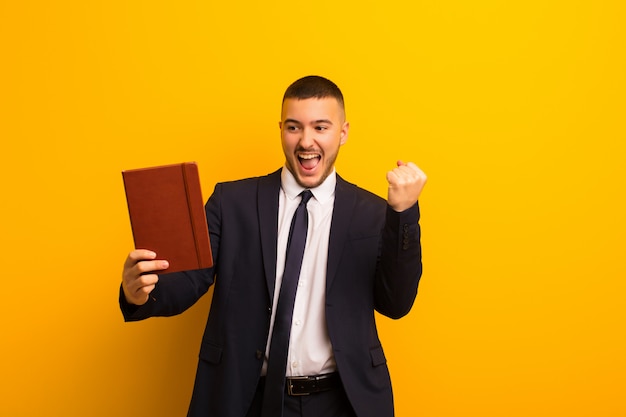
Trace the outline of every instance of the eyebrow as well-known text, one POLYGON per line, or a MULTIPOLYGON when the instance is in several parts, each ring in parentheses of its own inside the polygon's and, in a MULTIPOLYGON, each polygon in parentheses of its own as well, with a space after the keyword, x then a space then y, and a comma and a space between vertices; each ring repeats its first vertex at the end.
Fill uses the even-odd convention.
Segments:
MULTIPOLYGON (((311 124, 318 124, 323 123, 332 125, 333 124, 331 120, 327 119, 318 119, 320 120, 316 120, 311 124)), ((300 121, 293 119, 287 119, 283 122, 286 123, 291 123, 302 124, 300 121)))

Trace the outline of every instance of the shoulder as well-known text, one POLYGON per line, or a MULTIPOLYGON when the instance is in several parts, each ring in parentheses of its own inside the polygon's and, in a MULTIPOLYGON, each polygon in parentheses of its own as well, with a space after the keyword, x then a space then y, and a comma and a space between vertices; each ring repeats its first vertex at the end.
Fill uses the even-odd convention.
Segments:
POLYGON ((256 190, 260 187, 265 187, 263 186, 271 187, 276 185, 280 188, 280 169, 267 175, 247 178, 229 181, 219 182, 215 185, 215 192, 226 193, 250 193, 256 190))
POLYGON ((378 206, 383 207, 387 205, 386 200, 379 196, 353 183, 347 181, 341 177, 342 176, 337 175, 337 194, 343 193, 352 194, 355 198, 358 204, 362 204, 378 206))
POLYGON ((206 206, 207 212, 221 213, 220 216, 244 212, 247 213, 254 211, 254 208, 261 204, 265 206, 277 206, 280 187, 280 171, 278 171, 267 175, 217 183, 207 202, 206 206))

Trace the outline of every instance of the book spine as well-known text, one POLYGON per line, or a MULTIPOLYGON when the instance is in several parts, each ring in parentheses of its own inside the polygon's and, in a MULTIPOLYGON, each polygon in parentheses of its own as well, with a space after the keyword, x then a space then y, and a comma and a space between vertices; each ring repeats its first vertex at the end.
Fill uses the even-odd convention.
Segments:
POLYGON ((210 247, 206 217, 203 207, 204 207, 199 179, 198 167, 196 163, 184 163, 182 166, 183 178, 185 186, 190 219, 195 243, 196 254, 199 268, 210 268, 213 264, 212 255, 210 251, 206 253, 200 249, 204 247, 210 247), (202 233, 203 229, 206 232, 202 233))

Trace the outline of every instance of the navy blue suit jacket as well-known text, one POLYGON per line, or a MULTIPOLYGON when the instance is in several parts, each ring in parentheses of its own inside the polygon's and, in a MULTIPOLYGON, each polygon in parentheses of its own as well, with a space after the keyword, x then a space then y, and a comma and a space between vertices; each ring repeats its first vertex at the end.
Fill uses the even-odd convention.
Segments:
MULTIPOLYGON (((130 305, 120 296, 121 307, 126 321, 139 320, 154 316, 169 316, 181 313, 192 305, 215 283, 213 299, 201 346, 195 384, 188 415, 194 417, 244 417, 253 398, 260 375, 269 329, 276 268, 278 207, 280 186, 280 170, 267 176, 217 184, 206 205, 206 211, 215 266, 211 269, 162 275, 146 304, 139 307, 130 305)), ((359 417, 390 417, 394 415, 391 383, 384 353, 377 333, 374 310, 394 319, 407 315, 413 304, 422 270, 418 205, 399 214, 388 207, 385 200, 338 177, 330 235, 326 283, 326 309, 327 325, 339 374, 353 408, 359 417)))

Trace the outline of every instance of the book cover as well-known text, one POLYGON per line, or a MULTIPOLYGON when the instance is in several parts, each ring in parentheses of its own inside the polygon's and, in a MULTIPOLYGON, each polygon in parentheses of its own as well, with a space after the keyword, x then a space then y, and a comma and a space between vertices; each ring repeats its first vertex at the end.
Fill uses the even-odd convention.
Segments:
POLYGON ((212 267, 213 263, 206 217, 199 179, 198 166, 194 161, 183 163, 122 171, 131 226, 136 249, 148 249, 157 253, 157 258, 169 261, 169 268, 160 273, 166 273, 212 267))

